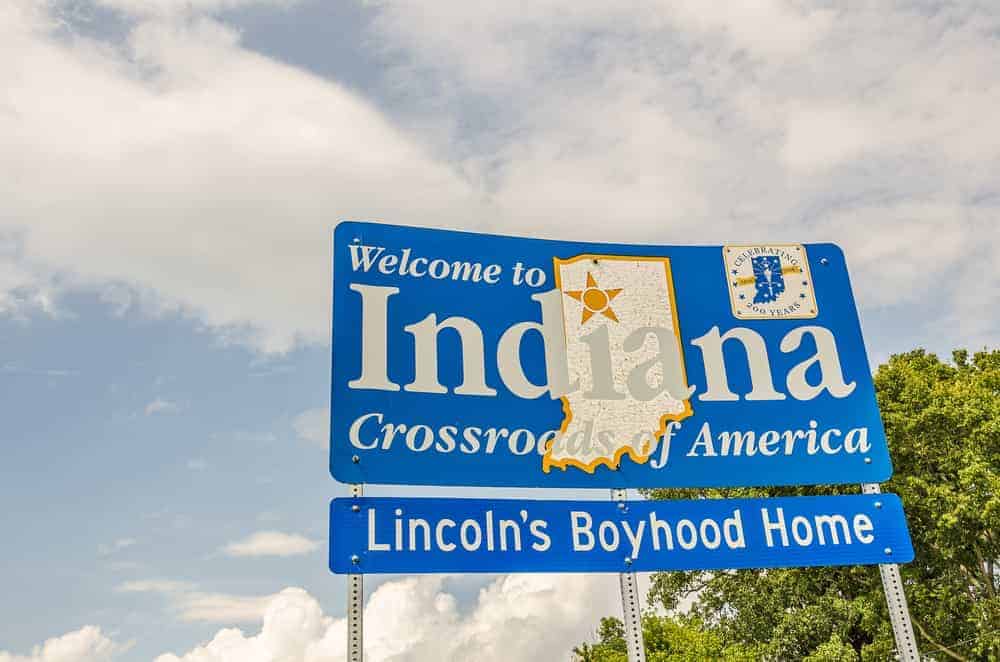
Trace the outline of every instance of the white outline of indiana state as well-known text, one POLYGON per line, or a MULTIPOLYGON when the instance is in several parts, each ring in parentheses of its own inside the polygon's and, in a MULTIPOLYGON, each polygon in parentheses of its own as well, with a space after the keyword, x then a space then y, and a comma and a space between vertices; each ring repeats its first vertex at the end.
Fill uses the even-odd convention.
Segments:
POLYGON ((579 387, 562 398, 564 418, 558 434, 550 443, 542 459, 543 471, 573 467, 593 474, 600 465, 615 469, 626 454, 636 463, 645 463, 653 453, 669 422, 688 418, 692 413, 675 303, 673 279, 669 258, 586 254, 564 260, 554 257, 555 285, 564 294, 562 298, 569 384, 579 382, 579 387), (617 392, 614 398, 597 398, 593 365, 610 360, 611 383, 602 387, 617 392), (647 399, 637 399, 629 387, 630 375, 646 384, 633 382, 637 389, 656 394, 647 399), (590 289, 611 292, 614 296, 586 295, 590 289), (603 357, 592 357, 591 346, 599 348, 603 357), (684 399, 675 398, 672 393, 683 393, 684 399), (661 340, 674 346, 661 347, 661 340))

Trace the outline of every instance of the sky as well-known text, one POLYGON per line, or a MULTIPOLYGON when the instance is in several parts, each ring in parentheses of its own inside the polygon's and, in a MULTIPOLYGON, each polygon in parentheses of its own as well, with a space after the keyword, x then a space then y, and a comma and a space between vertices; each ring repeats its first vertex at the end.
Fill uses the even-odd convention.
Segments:
MULTIPOLYGON (((946 356, 954 347, 994 347, 1000 328, 999 224, 1000 5, 995 2, 760 0, 754 2, 542 0, 530 3, 284 0, 6 0, 0 4, 0 412, 0 531, 0 662, 269 662, 323 662, 344 660, 345 583, 325 568, 328 499, 347 493, 327 474, 326 433, 329 392, 330 232, 344 218, 573 240, 679 244, 835 241, 845 249, 872 362, 921 346, 946 356)), ((561 660, 618 606, 614 576, 368 577, 365 659, 384 662, 481 660, 561 660)), ((375 488, 369 494, 424 494, 427 490, 375 488)))

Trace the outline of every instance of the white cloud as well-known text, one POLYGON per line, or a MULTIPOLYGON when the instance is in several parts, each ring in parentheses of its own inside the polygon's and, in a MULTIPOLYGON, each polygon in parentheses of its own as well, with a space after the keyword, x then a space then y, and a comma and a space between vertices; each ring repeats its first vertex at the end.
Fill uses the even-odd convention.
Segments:
POLYGON ((96 0, 96 4, 138 15, 188 14, 202 12, 212 12, 233 9, 241 6, 256 5, 267 5, 290 6, 298 0, 96 0))
POLYGON ((191 591, 195 588, 195 585, 189 582, 161 579, 150 579, 148 580, 135 580, 122 583, 117 589, 122 592, 135 593, 149 592, 170 594, 191 591))
POLYGON ((30 271, 23 265, 11 259, 0 256, 0 314, 22 317, 28 310, 39 309, 49 312, 53 307, 51 295, 42 289, 42 278, 37 274, 30 271))
POLYGON ((979 273, 990 270, 988 261, 1000 251, 1000 237, 985 223, 978 224, 966 215, 956 215, 954 205, 912 204, 887 204, 858 207, 824 217, 820 223, 828 234, 838 233, 847 238, 845 249, 855 278, 867 285, 858 295, 870 304, 884 305, 921 299, 932 289, 940 296, 951 299, 955 291, 966 285, 961 278, 940 279, 941 272, 951 267, 970 268, 979 273), (977 246, 985 248, 982 254, 977 254, 977 246), (907 283, 910 287, 898 288, 899 283, 907 283))
MULTIPOLYGON (((263 626, 260 634, 247 638, 240 629, 230 628, 222 629, 206 644, 198 647, 180 657, 173 654, 165 654, 156 658, 156 662, 176 662, 182 658, 185 662, 241 662, 255 660, 281 660, 285 662, 304 662, 306 649, 321 640, 331 621, 324 616, 317 602, 302 589, 288 587, 271 600, 263 614, 263 626)), ((319 662, 324 658, 312 657, 309 662, 319 662)))
POLYGON ((290 534, 277 531, 259 531, 241 540, 228 543, 220 551, 229 556, 238 557, 255 557, 272 556, 285 557, 301 555, 310 553, 320 548, 321 543, 297 534, 290 534))
POLYGON ((833 21, 834 12, 830 10, 810 9, 782 0, 762 0, 744 3, 708 3, 697 0, 672 0, 654 3, 664 8, 670 19, 682 28, 701 31, 720 31, 737 45, 759 55, 774 56, 795 56, 814 44, 829 28, 833 21))
MULTIPOLYGON (((616 575, 543 575, 527 574, 499 577, 480 590, 475 603, 469 610, 460 610, 456 597, 446 589, 447 577, 439 575, 403 578, 382 584, 370 595, 365 608, 365 659, 374 662, 528 662, 543 659, 566 659, 571 647, 591 637, 599 617, 620 613, 616 575)), ((288 588, 273 596, 249 598, 199 592, 191 583, 168 580, 144 580, 121 584, 119 591, 161 593, 169 599, 181 620, 222 623, 261 623, 260 632, 250 635, 230 626, 220 630, 208 642, 185 653, 160 655, 155 662, 337 662, 346 660, 346 620, 325 615, 318 602, 302 588, 288 588)), ((108 662, 130 646, 117 644, 95 627, 89 626, 36 647, 27 658, 0 651, 0 662, 108 662)))
MULTIPOLYGON (((445 578, 438 575, 391 580, 375 589, 365 607, 365 659, 374 662, 521 662, 566 659, 572 646, 591 637, 599 617, 620 612, 615 575, 514 575, 499 578, 481 590, 474 607, 467 613, 459 610, 456 598, 444 588, 445 578)), ((244 662, 250 660, 281 660, 285 662, 338 662, 346 659, 346 620, 325 616, 318 602, 302 589, 290 588, 279 593, 266 608, 260 633, 249 636, 237 629, 222 629, 211 641, 184 654, 164 654, 156 662, 244 662)))
POLYGON ((203 458, 192 458, 187 461, 187 468, 192 471, 205 471, 208 467, 208 462, 203 458))
POLYGON ((62 378, 78 376, 80 371, 55 368, 41 368, 27 367, 12 363, 7 363, 0 366, 0 372, 7 375, 28 376, 36 376, 54 378, 62 378))
POLYGON ((144 411, 145 415, 149 416, 154 414, 176 412, 179 408, 176 403, 158 397, 145 406, 144 411))
POLYGON ((82 287, 121 283, 156 292, 166 306, 194 315, 231 340, 249 342, 265 350, 284 351, 297 340, 326 341, 329 333, 329 247, 332 227, 338 218, 380 218, 437 224, 466 217, 476 193, 447 166, 429 157, 426 149, 387 122, 378 110, 345 88, 248 51, 239 45, 237 33, 215 21, 152 19, 138 23, 122 51, 83 38, 59 39, 52 33, 53 19, 34 0, 15 0, 0 7, 0 70, 6 102, 0 108, 0 187, 4 207, 0 228, 22 232, 24 255, 82 287))
MULTIPOLYGON (((529 4, 495 3, 487 7, 475 3, 425 2, 418 0, 383 0, 375 4, 381 8, 380 27, 390 39, 389 47, 403 45, 426 64, 459 73, 466 82, 487 85, 516 85, 555 68, 585 68, 584 60, 593 53, 586 50, 604 44, 625 49, 622 54, 631 59, 634 46, 652 34, 665 42, 689 39, 704 47, 748 52, 754 57, 796 57, 822 37, 832 22, 833 12, 826 10, 807 10, 781 0, 764 0, 748 3, 711 3, 698 0, 642 0, 625 5, 597 0, 537 0, 529 4), (573 47, 579 50, 574 61, 573 47)), ((549 84, 562 85, 566 80, 548 79, 549 84)), ((632 61, 620 61, 623 70, 631 67, 632 61)), ((574 112, 583 109, 567 99, 574 112)))
POLYGON ((316 408, 301 412, 293 419, 292 424, 298 438, 321 446, 325 448, 329 447, 329 408, 316 408))
POLYGON ((897 305, 893 319, 911 338, 937 349, 989 343, 1000 329, 1000 273, 988 265, 1000 242, 1000 190, 991 174, 1000 168, 1000 129, 993 118, 1000 101, 1000 56, 994 36, 1000 28, 1000 5, 979 3, 928 8, 904 2, 877 3, 831 11, 809 11, 800 3, 775 1, 758 3, 638 2, 625 10, 603 3, 551 1, 485 10, 472 5, 385 0, 380 21, 383 43, 399 51, 399 80, 416 112, 438 113, 443 105, 425 90, 446 91, 454 108, 470 93, 491 109, 489 130, 510 139, 491 141, 452 135, 461 148, 482 149, 498 218, 495 229, 534 235, 663 243, 706 243, 738 240, 833 241, 846 246, 860 302, 875 307, 897 305))
POLYGON ((180 620, 185 622, 224 623, 245 623, 258 621, 274 596, 243 596, 201 591, 196 584, 182 581, 157 579, 124 582, 118 586, 117 591, 128 593, 150 593, 159 594, 167 600, 168 609, 180 620))
POLYGON ((105 568, 113 572, 134 572, 143 568, 145 564, 137 561, 108 561, 103 564, 105 568))
POLYGON ((20 655, 0 649, 0 662, 109 662, 131 648, 131 643, 119 644, 103 633, 98 626, 88 625, 75 631, 49 639, 37 646, 27 655, 20 655))
POLYGON ((277 440, 277 436, 273 432, 257 431, 258 432, 238 430, 232 433, 232 438, 237 441, 259 443, 269 443, 277 440))
POLYGON ((913 306, 930 301, 937 306, 935 313, 920 321, 924 335, 962 339, 974 350, 995 343, 998 317, 988 302, 1000 302, 1000 278, 996 277, 996 256, 1000 254, 1000 228, 995 211, 963 207, 953 202, 930 201, 875 204, 834 211, 820 218, 817 226, 831 236, 840 236, 850 265, 857 299, 864 307, 913 306))
POLYGON ((871 125, 871 121, 859 116, 856 110, 850 107, 838 108, 819 106, 820 107, 793 109, 788 116, 786 140, 781 152, 782 160, 793 168, 808 168, 835 165, 864 152, 867 145, 879 142, 875 127, 871 125))
MULTIPOLYGON (((56 39, 45 3, 15 0, 0 8, 0 76, 7 82, 0 120, 0 159, 1 231, 19 237, 16 258, 0 259, 0 309, 24 306, 37 289, 52 306, 52 285, 97 288, 120 310, 138 295, 148 313, 180 312, 203 321, 223 338, 274 352, 329 339, 329 230, 337 218, 351 217, 567 238, 668 243, 774 240, 829 240, 860 247, 855 266, 880 256, 855 285, 875 302, 892 291, 908 302, 896 319, 931 344, 977 343, 996 336, 1000 303, 1000 276, 994 269, 979 273, 975 298, 965 288, 943 303, 919 296, 921 281, 968 282, 970 255, 953 249, 975 231, 974 247, 995 245, 999 225, 968 220, 996 216, 1000 195, 993 173, 1000 167, 1000 132, 993 116, 1000 103, 1000 5, 945 5, 924 14, 918 3, 886 2, 826 11, 783 0, 727 5, 686 0, 644 0, 624 8, 596 1, 543 0, 527 5, 384 0, 374 4, 376 43, 395 53, 378 86, 406 104, 383 110, 338 85, 245 49, 235 28, 194 14, 218 10, 238 0, 158 0, 152 7, 189 6, 184 19, 156 11, 139 18, 122 49, 79 37, 56 39), (895 250, 912 226, 903 208, 942 227, 945 249, 932 255, 895 250), (962 335, 931 321, 963 318, 962 335), (833 222, 863 216, 868 223, 833 222), (914 280, 912 264, 926 265, 914 280)), ((105 0, 113 6, 136 8, 140 0, 105 0)))
POLYGON ((123 538, 115 540, 111 545, 100 545, 98 549, 99 553, 103 556, 107 556, 137 544, 139 542, 134 538, 123 538))
POLYGON ((259 620, 266 607, 272 601, 272 596, 240 596, 218 593, 205 593, 197 592, 181 596, 177 605, 180 620, 187 622, 222 623, 247 623, 259 620))

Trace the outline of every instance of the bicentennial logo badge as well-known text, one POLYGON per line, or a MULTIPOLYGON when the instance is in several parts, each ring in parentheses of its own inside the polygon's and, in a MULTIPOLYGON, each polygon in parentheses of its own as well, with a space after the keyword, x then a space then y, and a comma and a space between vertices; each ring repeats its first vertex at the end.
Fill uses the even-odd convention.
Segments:
POLYGON ((811 319, 819 315, 805 247, 797 244, 770 244, 766 245, 729 245, 722 248, 733 314, 740 319, 811 319))

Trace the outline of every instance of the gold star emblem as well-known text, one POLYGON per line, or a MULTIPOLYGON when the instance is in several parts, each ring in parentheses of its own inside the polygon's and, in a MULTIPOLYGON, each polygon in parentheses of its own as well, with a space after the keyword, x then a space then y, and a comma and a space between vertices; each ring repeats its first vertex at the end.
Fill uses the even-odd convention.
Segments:
POLYGON ((619 321, 609 302, 622 292, 622 288, 614 289, 603 289, 599 288, 596 281, 591 273, 587 271, 586 287, 582 290, 566 291, 565 294, 578 301, 583 305, 581 324, 585 323, 594 315, 599 313, 615 322, 619 321))

